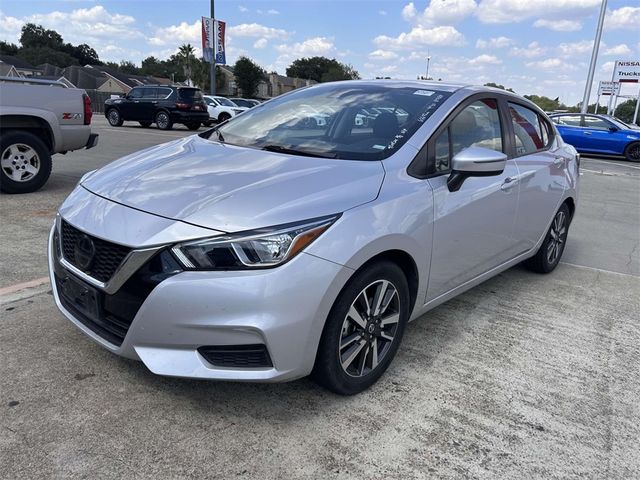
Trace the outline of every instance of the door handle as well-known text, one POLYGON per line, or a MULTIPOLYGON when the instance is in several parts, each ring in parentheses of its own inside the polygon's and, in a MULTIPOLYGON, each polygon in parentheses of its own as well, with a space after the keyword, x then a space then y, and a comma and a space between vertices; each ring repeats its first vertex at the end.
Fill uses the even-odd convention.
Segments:
POLYGON ((556 156, 553 162, 554 165, 556 166, 560 166, 564 165, 565 161, 565 159, 564 158, 560 156, 556 156))
POLYGON ((592 135, 592 132, 585 131, 584 134, 587 135, 592 135))
POLYGON ((501 190, 506 191, 510 190, 513 187, 518 183, 518 178, 516 177, 509 177, 505 178, 501 186, 501 190))
POLYGON ((150 102, 153 104, 157 104, 159 102, 155 101, 150 102))

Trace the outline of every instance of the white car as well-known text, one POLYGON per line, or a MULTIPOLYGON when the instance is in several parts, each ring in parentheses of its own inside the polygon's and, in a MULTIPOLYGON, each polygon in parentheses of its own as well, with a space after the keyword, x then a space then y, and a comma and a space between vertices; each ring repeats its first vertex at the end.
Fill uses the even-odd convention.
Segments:
POLYGON ((249 109, 246 107, 240 107, 227 98, 218 96, 204 95, 204 100, 206 103, 210 119, 218 123, 223 122, 249 109))

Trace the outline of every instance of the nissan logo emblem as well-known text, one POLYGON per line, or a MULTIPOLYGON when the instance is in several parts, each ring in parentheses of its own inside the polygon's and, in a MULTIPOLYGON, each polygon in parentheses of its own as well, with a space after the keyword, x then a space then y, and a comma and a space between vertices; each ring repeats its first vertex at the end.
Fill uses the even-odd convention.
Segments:
POLYGON ((93 262, 96 250, 93 241, 86 235, 81 235, 76 242, 74 249, 74 254, 76 266, 83 270, 88 270, 91 266, 93 262))

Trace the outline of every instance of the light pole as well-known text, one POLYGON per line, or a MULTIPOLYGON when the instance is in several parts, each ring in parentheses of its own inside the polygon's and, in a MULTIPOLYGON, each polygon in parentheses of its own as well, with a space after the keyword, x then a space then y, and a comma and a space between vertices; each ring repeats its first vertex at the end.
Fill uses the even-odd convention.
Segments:
POLYGON ((426 80, 429 80, 429 69, 431 57, 429 54, 427 57, 426 75, 426 80))
MULTIPOLYGON (((210 88, 212 96, 216 94, 216 64, 215 47, 214 49, 213 56, 213 60, 210 67, 210 80, 211 86, 210 88)), ((212 19, 215 19, 215 15, 214 0, 211 0, 210 4, 211 16, 212 19)), ((214 40, 217 42, 217 39, 214 40)))
POLYGON ((603 0, 602 3, 593 47, 586 85, 585 84, 585 89, 581 109, 581 113, 587 113, 588 103, 590 97, 592 84, 593 80, 601 38, 606 10, 607 0, 603 0))

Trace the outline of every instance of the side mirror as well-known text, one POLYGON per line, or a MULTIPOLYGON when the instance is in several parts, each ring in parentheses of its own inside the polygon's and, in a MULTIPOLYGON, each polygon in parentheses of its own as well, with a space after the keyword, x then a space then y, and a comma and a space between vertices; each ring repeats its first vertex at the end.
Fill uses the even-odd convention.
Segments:
POLYGON ((615 126, 610 126, 609 129, 610 132, 614 133, 620 130, 619 129, 619 128, 615 126))
POLYGON ((453 157, 452 162, 452 172, 447 182, 448 187, 451 192, 459 190, 459 189, 466 178, 474 176, 493 176, 500 175, 504 170, 506 165, 507 157, 504 153, 481 147, 472 146, 463 150, 453 157))

